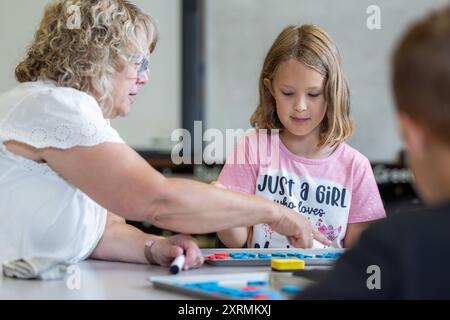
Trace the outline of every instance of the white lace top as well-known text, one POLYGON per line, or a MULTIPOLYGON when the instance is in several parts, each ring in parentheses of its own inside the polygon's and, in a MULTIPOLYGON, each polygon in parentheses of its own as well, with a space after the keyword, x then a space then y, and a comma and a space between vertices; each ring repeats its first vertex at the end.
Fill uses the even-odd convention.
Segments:
POLYGON ((90 147, 103 143, 125 143, 104 117, 96 100, 86 93, 70 88, 57 87, 53 82, 31 82, 21 84, 7 93, 0 95, 0 261, 37 256, 53 257, 75 263, 88 257, 95 248, 104 230, 106 220, 107 210, 92 200, 88 196, 65 180, 48 165, 31 161, 8 151, 2 142, 12 140, 27 144, 36 148, 52 147, 62 149, 66 149, 78 146, 90 147))

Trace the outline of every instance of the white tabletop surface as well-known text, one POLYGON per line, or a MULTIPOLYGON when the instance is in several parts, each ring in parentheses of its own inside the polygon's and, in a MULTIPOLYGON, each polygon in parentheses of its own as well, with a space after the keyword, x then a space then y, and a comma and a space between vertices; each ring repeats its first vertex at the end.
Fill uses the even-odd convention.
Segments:
MULTIPOLYGON (((0 300, 19 299, 36 299, 41 300, 54 299, 58 300, 75 299, 114 299, 165 300, 194 299, 189 296, 154 288, 148 280, 149 276, 170 276, 169 269, 156 266, 88 260, 77 265, 79 268, 77 272, 80 276, 79 289, 75 288, 69 277, 76 274, 72 273, 63 280, 52 281, 20 280, 0 277, 0 300)), ((198 269, 181 272, 181 276, 194 275, 226 274, 235 273, 262 272, 269 271, 269 267, 214 267, 205 265, 198 269)))

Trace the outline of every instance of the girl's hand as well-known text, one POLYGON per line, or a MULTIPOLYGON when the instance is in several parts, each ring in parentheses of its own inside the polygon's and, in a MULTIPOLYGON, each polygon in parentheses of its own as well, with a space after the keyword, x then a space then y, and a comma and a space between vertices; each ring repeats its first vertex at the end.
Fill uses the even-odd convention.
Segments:
POLYGON ((198 268, 203 264, 204 260, 203 256, 196 242, 191 236, 180 234, 171 237, 159 239, 153 242, 150 246, 146 246, 145 250, 145 254, 149 263, 164 266, 169 266, 176 257, 184 253, 186 257, 186 261, 183 269, 186 270, 193 268, 198 268))

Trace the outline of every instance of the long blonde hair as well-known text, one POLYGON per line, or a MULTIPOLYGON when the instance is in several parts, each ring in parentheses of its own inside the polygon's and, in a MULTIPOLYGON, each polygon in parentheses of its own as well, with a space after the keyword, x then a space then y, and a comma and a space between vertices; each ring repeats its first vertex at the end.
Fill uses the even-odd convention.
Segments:
POLYGON ((345 140, 352 134, 353 124, 350 115, 350 96, 348 84, 343 71, 340 55, 337 48, 331 39, 320 27, 313 25, 291 26, 285 28, 278 36, 266 56, 261 73, 259 83, 259 103, 251 119, 251 125, 258 129, 284 129, 278 117, 274 98, 264 83, 264 79, 273 80, 280 64, 290 59, 295 59, 318 72, 324 77, 324 93, 327 106, 326 114, 323 121, 320 135, 319 146, 329 145, 333 146, 345 140))
POLYGON ((16 79, 20 82, 26 82, 42 80, 54 80, 58 86, 70 87, 91 94, 96 98, 104 113, 112 104, 112 75, 123 67, 125 62, 131 61, 132 55, 139 54, 145 55, 154 51, 158 37, 158 31, 157 26, 153 18, 145 14, 135 5, 125 0, 54 0, 47 7, 34 39, 23 61, 19 63, 15 71, 16 79), (148 44, 145 48, 139 43, 137 33, 138 28, 147 34, 148 44))

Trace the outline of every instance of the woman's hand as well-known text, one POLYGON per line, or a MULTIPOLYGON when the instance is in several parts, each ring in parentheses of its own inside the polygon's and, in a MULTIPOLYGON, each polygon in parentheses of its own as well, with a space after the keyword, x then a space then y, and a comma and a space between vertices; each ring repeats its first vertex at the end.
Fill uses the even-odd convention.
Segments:
MULTIPOLYGON (((323 235, 318 231, 312 228, 310 221, 304 216, 294 212, 290 209, 280 206, 281 218, 276 223, 269 225, 276 232, 283 234, 288 234, 287 238, 292 246, 302 248, 311 248, 313 245, 313 239, 314 239, 327 246, 331 245, 331 242, 323 235)), ((240 243, 244 238, 246 241, 248 233, 246 228, 238 228, 244 230, 240 232, 246 234, 240 237, 240 243)), ((214 180, 211 184, 219 188, 226 189, 222 184, 214 180)))
POLYGON ((164 266, 169 266, 176 257, 184 253, 186 260, 183 270, 187 270, 193 268, 198 268, 203 264, 204 260, 203 256, 196 242, 191 236, 179 234, 171 237, 158 239, 159 240, 154 241, 152 245, 145 248, 145 255, 149 263, 164 266))
POLYGON ((313 245, 313 239, 314 239, 327 246, 331 245, 331 241, 318 231, 312 228, 310 221, 306 217, 287 208, 280 206, 281 218, 276 222, 269 225, 276 232, 286 235, 291 245, 295 247, 304 248, 311 248, 313 245))

